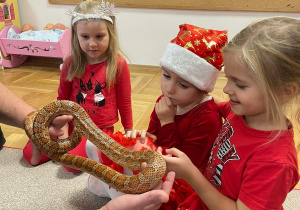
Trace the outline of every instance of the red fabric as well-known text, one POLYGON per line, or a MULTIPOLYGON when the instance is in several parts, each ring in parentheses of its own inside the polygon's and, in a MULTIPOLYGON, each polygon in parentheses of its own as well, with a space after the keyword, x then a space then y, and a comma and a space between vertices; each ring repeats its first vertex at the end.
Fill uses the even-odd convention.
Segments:
MULTIPOLYGON (((27 162, 31 165, 32 151, 31 141, 29 139, 23 150, 23 157, 26 161, 27 162)), ((41 153, 41 158, 37 165, 40 165, 44 163, 49 161, 51 159, 43 153, 41 153)))
MULTIPOLYGON (((180 204, 189 196, 195 191, 190 187, 186 181, 180 179, 176 179, 174 182, 170 195, 169 200, 169 202, 163 204, 160 208, 160 210, 171 210, 175 208, 180 204)), ((123 146, 127 148, 132 148, 136 145, 137 139, 134 139, 126 138, 123 133, 119 132, 117 132, 114 134, 111 132, 106 133, 117 142, 121 144, 123 146)), ((99 150, 102 161, 103 159, 103 164, 104 164, 121 173, 123 173, 123 167, 119 165, 112 161, 99 150)), ((156 151, 157 147, 156 146, 153 142, 153 138, 147 137, 147 143, 146 143, 148 148, 142 147, 140 150, 152 149, 156 151)), ((134 171, 133 174, 135 174, 139 173, 139 171, 134 171)), ((166 176, 164 176, 163 178, 163 182, 164 180, 166 176)), ((138 134, 137 137, 141 137, 138 134)))
MULTIPOLYGON (((186 198, 193 194, 194 190, 190 187, 186 181, 180 179, 176 179, 174 182, 169 198, 169 202, 163 204, 160 208, 160 210, 169 210, 176 209, 176 207, 182 203, 186 198)), ((121 144, 123 146, 130 149, 135 150, 141 146, 137 144, 137 139, 134 139, 126 138, 123 133, 122 133, 118 131, 114 134, 111 132, 106 133, 117 142, 121 144)), ((100 159, 102 160, 104 164, 121 173, 124 173, 123 168, 123 167, 119 165, 112 161, 99 150, 100 159)), ((147 137, 147 148, 143 147, 140 148, 140 150, 152 149, 156 151, 157 147, 153 142, 153 138, 147 137)), ((137 174, 141 171, 134 171, 133 174, 137 174)), ((164 182, 166 175, 165 177, 164 175, 163 180, 164 182)), ((137 138, 140 137, 138 134, 137 138)), ((164 150, 163 153, 165 153, 164 150)))
POLYGON ((169 200, 167 203, 163 203, 160 207, 159 210, 174 210, 183 202, 191 195, 195 192, 194 191, 189 185, 187 182, 181 179, 175 179, 172 189, 170 193, 169 200))
MULTIPOLYGON (((286 130, 282 131, 281 136, 273 139, 277 132, 256 130, 247 126, 244 121, 242 116, 238 116, 230 111, 230 105, 227 103, 220 103, 220 111, 226 119, 224 123, 221 131, 213 146, 212 151, 205 174, 205 177, 224 195, 236 201, 238 199, 242 201, 249 209, 283 209, 282 205, 287 195, 299 181, 297 155, 293 138, 293 129, 292 125, 286 130)), ((182 204, 180 209, 207 209, 198 196, 194 194, 182 204)))
MULTIPOLYGON (((160 122, 156 114, 154 109, 151 115, 151 119, 149 124, 148 131, 149 132, 157 136, 157 140, 155 142, 157 146, 163 146, 169 148, 175 147, 183 152, 188 155, 192 162, 202 171, 204 171, 206 167, 211 147, 220 130, 221 126, 221 118, 216 104, 213 99, 204 102, 199 105, 188 112, 182 115, 175 115, 175 122, 167 124, 161 127, 160 122)), ((159 101, 162 96, 160 96, 157 101, 159 101)))
POLYGON ((180 205, 175 209, 178 210, 204 210, 208 210, 208 209, 203 202, 199 197, 195 191, 191 196, 190 196, 180 205))
MULTIPOLYGON (((107 134, 117 142, 126 148, 130 149, 133 148, 136 143, 137 140, 136 139, 132 139, 128 137, 124 137, 126 136, 122 133, 118 131, 114 135, 113 132, 107 132, 107 134)), ((123 167, 119 165, 111 160, 104 154, 99 150, 98 149, 98 154, 101 160, 102 160, 102 164, 103 164, 121 173, 123 173, 123 167)), ((139 150, 153 149, 155 152, 157 148, 156 146, 153 142, 153 139, 149 137, 146 138, 148 138, 147 143, 148 148, 143 147, 139 150)), ((138 171, 134 171, 134 174, 138 173, 138 171)), ((137 137, 140 137, 140 135, 137 135, 137 137)))
POLYGON ((183 24, 179 26, 180 30, 178 34, 171 42, 176 44, 192 52, 205 60, 216 68, 220 71, 223 66, 222 48, 224 47, 228 40, 227 35, 227 30, 219 31, 211 29, 207 29, 187 24, 183 24))
POLYGON ((74 78, 72 82, 66 81, 66 78, 71 61, 67 60, 63 67, 61 72, 60 83, 58 90, 58 100, 70 100, 76 102, 85 109, 95 124, 100 128, 111 126, 118 121, 118 110, 120 114, 122 124, 125 129, 134 127, 133 126, 131 100, 131 95, 130 74, 128 66, 125 60, 120 58, 118 64, 120 67, 122 61, 122 69, 118 69, 120 75, 117 79, 115 85, 111 87, 110 92, 108 89, 108 85, 106 85, 106 70, 107 62, 105 61, 97 64, 91 65, 86 64, 85 72, 81 78, 74 78))
MULTIPOLYGON (((107 63, 106 61, 92 65, 86 64, 85 72, 81 78, 74 78, 72 82, 66 81, 66 77, 71 63, 70 59, 66 61, 62 69, 61 74, 57 100, 70 100, 79 104, 85 109, 95 124, 100 128, 109 127, 113 129, 112 125, 118 121, 118 110, 120 114, 122 124, 125 129, 133 127, 131 100, 131 95, 130 74, 127 63, 123 58, 118 58, 118 66, 122 66, 122 69, 118 69, 120 76, 116 79, 116 83, 109 91, 106 82, 106 67, 107 63)), ((81 143, 75 148, 68 153, 87 157, 85 149, 86 138, 83 138, 81 143)), ((69 172, 78 172, 72 169, 65 167, 69 172)))

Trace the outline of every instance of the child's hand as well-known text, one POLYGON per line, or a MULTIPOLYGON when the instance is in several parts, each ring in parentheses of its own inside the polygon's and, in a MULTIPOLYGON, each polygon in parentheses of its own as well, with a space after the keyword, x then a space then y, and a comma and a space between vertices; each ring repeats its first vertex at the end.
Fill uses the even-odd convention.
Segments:
POLYGON ((137 137, 141 137, 139 138, 141 143, 144 144, 145 142, 146 137, 151 137, 153 140, 153 142, 158 138, 154 135, 150 133, 145 131, 146 130, 137 130, 133 129, 131 130, 126 132, 126 136, 127 138, 136 139, 137 137))
POLYGON ((53 120, 49 127, 49 131, 50 135, 61 137, 64 137, 68 135, 68 131, 66 127, 67 124, 68 126, 68 122, 70 122, 73 118, 73 116, 69 115, 63 115, 55 118, 53 120))
POLYGON ((174 171, 176 174, 176 178, 183 179, 187 181, 190 175, 190 172, 195 166, 191 161, 186 154, 175 148, 170 148, 172 149, 166 149, 166 151, 167 155, 163 156, 167 164, 167 171, 174 171))
POLYGON ((174 122, 174 118, 176 114, 176 108, 173 104, 171 100, 167 96, 163 96, 160 101, 157 102, 155 106, 155 111, 159 120, 160 120, 161 126, 162 126, 169 123, 174 122))

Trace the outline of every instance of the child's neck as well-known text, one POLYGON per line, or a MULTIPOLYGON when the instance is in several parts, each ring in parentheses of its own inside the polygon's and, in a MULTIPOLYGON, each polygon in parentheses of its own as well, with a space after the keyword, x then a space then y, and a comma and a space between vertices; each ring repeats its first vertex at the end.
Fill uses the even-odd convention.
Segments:
POLYGON ((254 129, 259 130, 265 131, 280 130, 287 130, 288 128, 287 122, 274 122, 274 120, 266 120, 266 119, 265 115, 261 116, 243 116, 244 120, 244 121, 246 124, 248 126, 254 129))
POLYGON ((104 57, 97 59, 87 59, 87 63, 90 65, 92 65, 104 62, 106 59, 107 61, 107 56, 104 56, 104 57))
POLYGON ((176 116, 177 115, 182 115, 188 112, 199 105, 200 104, 210 99, 212 97, 204 95, 200 98, 198 98, 200 99, 188 105, 183 107, 181 106, 177 106, 176 116))

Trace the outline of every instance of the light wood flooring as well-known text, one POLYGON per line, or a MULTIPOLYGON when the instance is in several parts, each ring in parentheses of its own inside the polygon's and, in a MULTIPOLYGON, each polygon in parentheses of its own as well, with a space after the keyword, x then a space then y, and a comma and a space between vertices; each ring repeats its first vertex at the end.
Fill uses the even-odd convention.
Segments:
MULTIPOLYGON (((59 65, 55 64, 47 65, 48 67, 42 64, 38 66, 29 62, 17 68, 0 70, 0 82, 1 82, 22 99, 34 107, 38 109, 51 102, 56 100, 60 74, 59 65)), ((132 92, 132 102, 134 126, 135 129, 147 129, 149 121, 149 117, 153 109, 157 97, 161 94, 160 85, 160 67, 146 66, 130 65, 132 92)), ((28 138, 23 130, 2 124, 0 124, 7 141, 4 146, 23 149, 27 142, 28 138)), ((226 98, 227 97, 222 90, 227 80, 222 72, 216 84, 213 94, 226 98)), ((300 144, 300 138, 299 130, 300 126, 295 123, 295 137, 296 143, 300 144)), ((119 121, 115 126, 115 131, 124 131, 119 121)))

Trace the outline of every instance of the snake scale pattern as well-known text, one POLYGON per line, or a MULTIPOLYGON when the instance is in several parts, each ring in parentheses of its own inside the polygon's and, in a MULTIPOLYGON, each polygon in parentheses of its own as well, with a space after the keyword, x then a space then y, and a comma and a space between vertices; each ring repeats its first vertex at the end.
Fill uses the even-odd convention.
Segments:
POLYGON ((50 103, 39 110, 31 113, 27 116, 24 123, 26 133, 33 143, 44 153, 53 160, 69 167, 83 171, 95 176, 117 190, 129 194, 136 194, 145 192, 150 190, 157 185, 165 173, 166 169, 166 164, 161 154, 155 151, 148 150, 138 151, 131 151, 121 145, 111 138, 96 126, 84 109, 79 105, 73 102, 65 100, 60 100, 50 103), (122 166, 134 170, 140 170, 141 162, 147 162, 147 167, 138 174, 131 176, 124 175, 100 163, 84 157, 68 154, 67 152, 73 149, 80 143, 83 135, 94 144, 107 156, 113 161, 122 166), (72 133, 67 139, 56 139, 50 136, 48 128, 52 120, 58 115, 72 115, 74 128, 72 133))

